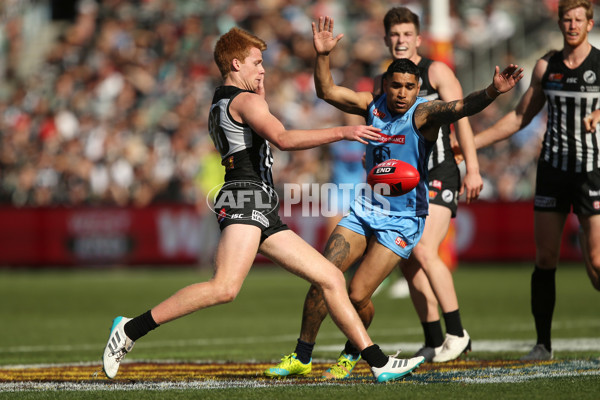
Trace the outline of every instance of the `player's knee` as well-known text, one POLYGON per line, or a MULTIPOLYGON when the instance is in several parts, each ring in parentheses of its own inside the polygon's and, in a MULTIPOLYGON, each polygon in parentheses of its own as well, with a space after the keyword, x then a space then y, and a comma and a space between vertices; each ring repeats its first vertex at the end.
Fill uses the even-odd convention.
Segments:
POLYGON ((351 302, 355 309, 359 311, 368 306, 371 300, 370 296, 366 296, 362 294, 358 294, 354 293, 351 292, 349 296, 351 302))
POLYGON ((360 310, 365 307, 370 303, 371 299, 371 295, 372 291, 365 287, 361 286, 351 285, 349 289, 349 297, 351 302, 355 308, 355 309, 360 310))
POLYGON ((435 259, 439 257, 437 251, 421 243, 418 243, 413 250, 413 254, 415 258, 423 269, 427 270, 430 266, 435 265, 434 263, 435 259))
POLYGON ((229 303, 233 301, 237 296, 239 292, 239 288, 233 287, 222 286, 218 288, 215 294, 216 301, 220 304, 229 303))
MULTIPOLYGON (((325 292, 331 290, 338 290, 342 289, 345 290, 346 281, 344 275, 341 270, 334 267, 332 267, 327 273, 326 277, 320 282, 315 282, 313 285, 316 289, 325 292)), ((311 286, 310 290, 314 289, 311 286)))
POLYGON ((333 284, 337 287, 343 287, 345 290, 346 282, 344 275, 342 271, 336 268, 335 272, 331 274, 331 279, 333 284))
POLYGON ((559 258, 559 253, 554 251, 542 251, 538 248, 536 255, 536 265, 543 269, 555 269, 557 266, 559 258))

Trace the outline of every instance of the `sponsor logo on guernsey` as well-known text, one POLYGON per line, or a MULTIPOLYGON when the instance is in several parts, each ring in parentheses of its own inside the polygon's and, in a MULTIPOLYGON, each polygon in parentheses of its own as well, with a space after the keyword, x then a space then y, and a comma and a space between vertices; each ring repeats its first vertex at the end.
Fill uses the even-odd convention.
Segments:
POLYGON ((407 244, 402 238, 398 236, 395 240, 395 243, 399 246, 403 248, 404 248, 408 245, 407 244))
POLYGON ((583 73, 583 78, 586 83, 591 84, 596 82, 596 74, 595 72, 591 70, 588 70, 583 73))
POLYGON ((386 116, 387 115, 379 110, 380 109, 375 108, 373 111, 373 115, 381 119, 384 119, 386 116))
POLYGON ((562 81, 563 77, 563 74, 561 73, 550 73, 548 76, 548 80, 551 81, 558 82, 562 81))
POLYGON ((575 84, 578 82, 578 78, 576 77, 570 77, 566 79, 566 83, 575 84))
POLYGON ((406 136, 404 135, 388 135, 381 133, 380 134, 379 138, 375 140, 375 141, 383 143, 389 143, 398 144, 402 145, 405 144, 406 136))
POLYGON ((438 180, 434 180, 430 182, 430 185, 435 188, 441 190, 442 188, 442 182, 438 180))
POLYGON ((552 90, 558 90, 562 89, 563 85, 562 83, 552 82, 547 82, 545 86, 545 89, 552 90))
POLYGON ((535 207, 547 208, 551 208, 556 206, 556 198, 552 197, 544 196, 535 196, 534 203, 535 207))

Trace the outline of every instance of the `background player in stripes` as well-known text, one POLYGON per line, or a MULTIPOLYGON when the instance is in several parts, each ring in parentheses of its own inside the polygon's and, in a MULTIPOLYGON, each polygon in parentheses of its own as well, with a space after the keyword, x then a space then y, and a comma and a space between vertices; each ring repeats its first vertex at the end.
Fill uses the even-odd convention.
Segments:
POLYGON ((491 127, 475 135, 476 146, 480 148, 508 137, 528 125, 547 103, 548 121, 538 162, 534 210, 534 229, 536 252, 534 270, 531 279, 531 307, 537 334, 537 343, 522 360, 545 360, 553 358, 551 342, 551 327, 556 296, 555 273, 559 261, 561 238, 567 217, 571 210, 578 216, 582 232, 580 239, 587 272, 594 288, 600 291, 600 133, 596 128, 600 118, 600 51, 589 43, 588 36, 594 25, 592 4, 587 0, 560 0, 558 7, 558 24, 563 36, 563 48, 558 51, 551 51, 538 60, 533 71, 530 85, 515 108, 491 127))

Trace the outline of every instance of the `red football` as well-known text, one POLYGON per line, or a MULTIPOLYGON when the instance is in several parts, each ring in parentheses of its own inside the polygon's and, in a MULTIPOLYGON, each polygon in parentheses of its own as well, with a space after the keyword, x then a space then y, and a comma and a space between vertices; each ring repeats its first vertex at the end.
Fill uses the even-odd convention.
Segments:
POLYGON ((410 164, 400 160, 394 159, 389 159, 374 166, 369 173, 367 179, 368 184, 374 189, 375 193, 382 194, 389 196, 399 196, 407 193, 416 187, 420 179, 420 175, 416 168, 410 164), (385 184, 389 185, 389 194, 386 194, 386 190, 380 186, 374 187, 378 184, 385 184))

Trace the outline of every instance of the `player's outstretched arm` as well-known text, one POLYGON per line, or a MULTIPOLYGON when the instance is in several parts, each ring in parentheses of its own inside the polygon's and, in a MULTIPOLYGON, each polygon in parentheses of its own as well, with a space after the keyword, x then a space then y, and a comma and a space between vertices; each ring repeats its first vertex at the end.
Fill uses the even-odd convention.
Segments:
POLYGON ((324 129, 302 130, 286 130, 282 123, 271 113, 266 102, 263 97, 254 93, 240 93, 233 101, 230 107, 230 112, 235 119, 249 125, 255 132, 281 150, 302 150, 342 140, 349 140, 358 141, 366 145, 366 140, 376 140, 380 138, 380 129, 372 126, 361 125, 333 127, 324 129))
POLYGON ((473 92, 463 99, 449 102, 437 101, 433 101, 420 104, 415 111, 415 121, 417 125, 427 137, 427 132, 431 132, 438 129, 441 125, 451 123, 461 118, 475 114, 481 111, 494 101, 501 94, 507 92, 514 88, 523 76, 523 69, 513 64, 509 64, 501 73, 498 66, 496 66, 492 83, 483 90, 473 92))
POLYGON ((476 148, 481 148, 507 138, 528 125, 531 121, 541 110, 545 104, 546 100, 542 85, 542 79, 548 64, 549 54, 538 60, 534 68, 530 84, 528 88, 522 96, 516 108, 508 113, 493 125, 485 130, 475 135, 474 137, 476 148))
POLYGON ((313 38, 313 42, 317 55, 314 73, 315 85, 317 96, 344 112, 365 116, 368 108, 369 103, 373 100, 373 95, 368 92, 356 92, 348 88, 336 85, 333 80, 330 68, 330 60, 329 55, 337 43, 344 35, 340 34, 336 37, 333 36, 333 29, 334 23, 333 18, 327 17, 320 17, 317 25, 312 21, 313 38))

